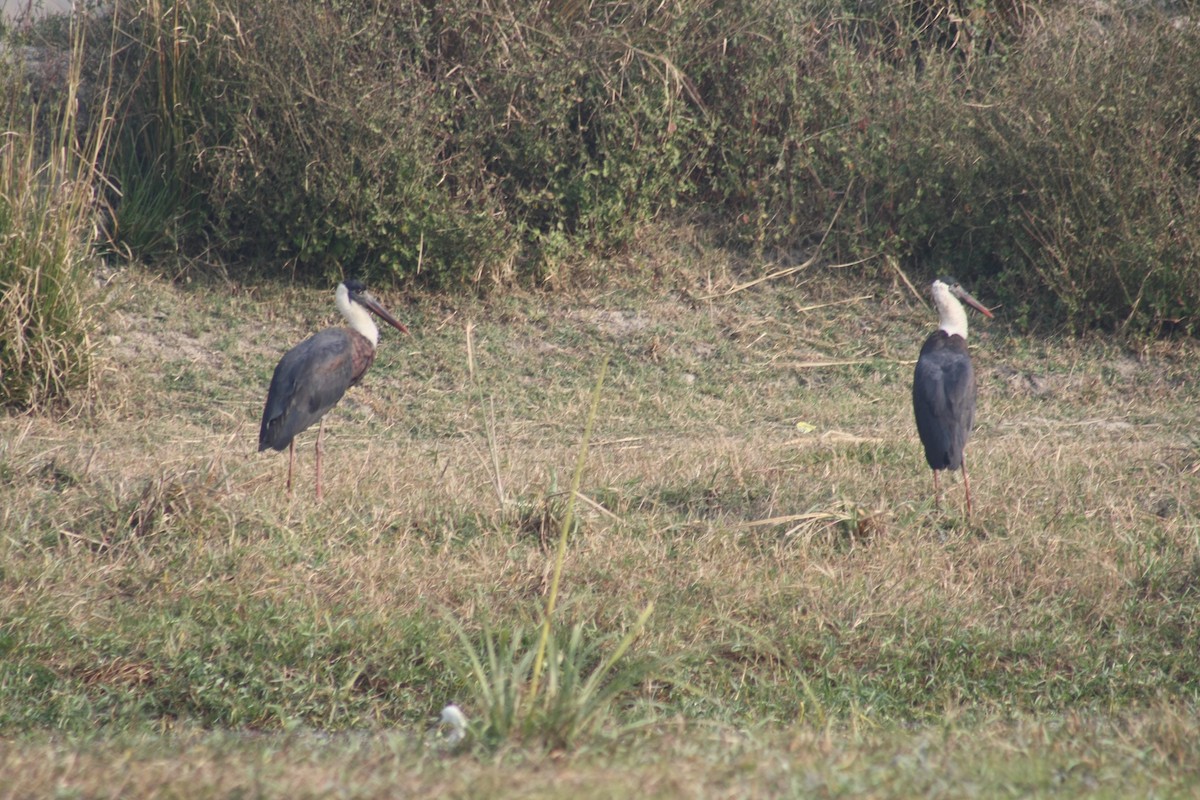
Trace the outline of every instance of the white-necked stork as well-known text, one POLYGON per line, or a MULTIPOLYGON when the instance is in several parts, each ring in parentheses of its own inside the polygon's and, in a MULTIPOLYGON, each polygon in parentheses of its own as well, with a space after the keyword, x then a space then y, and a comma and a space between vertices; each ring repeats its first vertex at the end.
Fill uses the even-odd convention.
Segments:
POLYGON ((270 447, 276 451, 289 450, 287 490, 291 494, 295 436, 320 419, 316 447, 316 498, 322 500, 322 466, 324 414, 337 404, 348 388, 358 383, 374 360, 380 332, 368 312, 372 312, 400 331, 408 334, 408 329, 374 299, 360 280, 346 280, 338 285, 335 295, 336 306, 350 326, 323 329, 288 351, 275 367, 262 417, 259 439, 259 453, 270 447))
POLYGON ((919 436, 924 448, 926 460, 933 471, 935 507, 940 507, 938 479, 938 471, 962 469, 968 518, 971 512, 970 487, 964 450, 974 423, 977 393, 976 379, 966 343, 968 329, 967 314, 960 300, 990 318, 994 315, 952 278, 942 277, 931 282, 931 294, 940 319, 940 327, 926 339, 921 349, 913 379, 913 406, 919 436))

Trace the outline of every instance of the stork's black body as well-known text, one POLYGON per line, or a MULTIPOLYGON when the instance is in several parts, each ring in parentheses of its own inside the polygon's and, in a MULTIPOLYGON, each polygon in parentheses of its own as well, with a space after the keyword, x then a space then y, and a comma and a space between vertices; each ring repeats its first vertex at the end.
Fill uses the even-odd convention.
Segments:
POLYGON ((359 383, 374 359, 375 348, 364 336, 349 328, 329 328, 316 333, 286 353, 274 371, 263 415, 259 439, 259 452, 270 448, 281 452, 290 446, 295 436, 322 418, 326 412, 338 403, 348 388, 359 383))
POLYGON ((928 337, 922 347, 914 373, 912 396, 915 420, 928 464, 933 471, 935 504, 939 504, 938 471, 962 469, 967 515, 971 512, 970 485, 966 463, 965 448, 975 421, 977 382, 967 346, 967 316, 960 300, 989 317, 993 314, 951 278, 940 278, 932 282, 931 293, 940 318, 940 328, 928 337))
POLYGON ((919 436, 924 448, 926 460, 933 470, 957 470, 962 466, 965 447, 974 423, 977 392, 976 379, 965 340, 956 334, 950 335, 941 329, 929 336, 922 347, 915 371, 913 387, 913 404, 919 436))
POLYGON ((289 450, 288 489, 290 494, 294 461, 295 436, 320 420, 316 446, 316 497, 322 499, 322 464, 324 415, 337 404, 348 389, 359 382, 374 360, 379 332, 367 311, 374 313, 399 330, 407 334, 407 328, 375 301, 360 281, 346 281, 338 285, 335 303, 351 327, 325 329, 311 336, 287 352, 275 368, 263 413, 259 437, 259 449, 289 450))

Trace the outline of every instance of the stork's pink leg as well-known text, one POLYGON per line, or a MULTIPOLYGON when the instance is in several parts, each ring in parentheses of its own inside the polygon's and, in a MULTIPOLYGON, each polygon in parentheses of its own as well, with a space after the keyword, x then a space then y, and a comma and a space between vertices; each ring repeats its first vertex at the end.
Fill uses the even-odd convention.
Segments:
POLYGON ((970 489, 967 466, 964 452, 962 459, 962 463, 961 467, 963 475, 965 492, 966 506, 966 516, 969 520, 972 508, 970 489))
POLYGON ((316 448, 316 497, 318 502, 323 501, 322 470, 323 440, 324 419, 322 419, 319 427, 316 448))
POLYGON ((287 491, 289 498, 292 494, 292 482, 294 462, 294 451, 295 447, 294 438, 289 444, 289 457, 287 483, 287 491))
POLYGON ((935 510, 940 512, 940 492, 938 474, 938 470, 932 470, 933 478, 935 502, 935 510))

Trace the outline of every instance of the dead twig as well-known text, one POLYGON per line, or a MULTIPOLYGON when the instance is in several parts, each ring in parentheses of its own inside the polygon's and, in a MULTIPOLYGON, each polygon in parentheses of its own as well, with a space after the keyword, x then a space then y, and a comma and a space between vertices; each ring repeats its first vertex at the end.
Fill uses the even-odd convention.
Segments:
POLYGON ((786 366, 797 369, 820 368, 855 365, 873 364, 877 362, 877 359, 856 359, 854 360, 839 360, 821 361, 795 362, 786 366))
MULTIPOLYGON (((779 270, 749 281, 736 285, 725 291, 699 297, 698 300, 711 300, 726 297, 740 292, 757 285, 791 275, 804 270, 816 263, 820 255, 820 244, 813 256, 800 265, 779 270)), ((859 260, 830 266, 831 269, 849 267, 864 263, 875 256, 870 256, 859 260)))
POLYGON ((806 312, 834 306, 857 303, 863 300, 873 299, 873 295, 862 295, 857 297, 800 307, 793 309, 798 313, 806 312))
POLYGON ((597 502, 588 497, 581 492, 576 491, 575 495, 578 500, 582 501, 588 506, 615 521, 621 521, 620 517, 597 502))
MULTIPOLYGON (((701 300, 710 300, 732 295, 762 283, 791 275, 807 269, 818 261, 825 242, 832 229, 843 210, 850 193, 852 183, 847 189, 839 206, 826 228, 811 257, 802 264, 779 270, 753 280, 738 284, 725 291, 697 298, 701 300)), ((873 255, 866 258, 851 262, 831 266, 831 268, 842 268, 864 263, 874 257, 873 255)))
POLYGON ((888 265, 894 270, 916 298, 920 301, 925 302, 925 298, 916 288, 901 268, 897 259, 893 255, 887 258, 888 265))
POLYGON ((787 515, 762 519, 743 523, 737 527, 744 528, 752 528, 774 526, 796 522, 839 521, 845 516, 827 512, 807 512, 809 513, 787 515))

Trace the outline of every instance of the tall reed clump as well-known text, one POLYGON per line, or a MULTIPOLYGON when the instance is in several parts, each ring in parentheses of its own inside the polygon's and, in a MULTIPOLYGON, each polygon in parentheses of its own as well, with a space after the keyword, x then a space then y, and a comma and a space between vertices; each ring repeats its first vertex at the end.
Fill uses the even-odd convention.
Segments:
POLYGON ((9 51, 33 59, 64 59, 67 65, 63 84, 36 86, 30 73, 40 64, 6 63, 0 66, 6 77, 0 113, 5 128, 0 148, 0 403, 23 409, 38 408, 63 399, 73 389, 89 386, 93 375, 92 317, 86 296, 93 253, 99 153, 109 123, 103 102, 93 102, 86 125, 80 116, 82 36, 75 33, 70 53, 55 54, 48 49, 20 48, 9 51))
POLYGON ((117 112, 113 130, 104 154, 105 168, 111 182, 110 245, 123 255, 149 260, 175 251, 205 228, 205 193, 197 185, 200 133, 207 123, 206 115, 222 109, 205 95, 222 53, 208 38, 215 33, 211 17, 217 13, 211 4, 196 2, 164 3, 154 0, 116 5, 110 27, 97 23, 93 34, 98 42, 108 35, 109 64, 121 91, 113 102, 117 112))
POLYGON ((554 554, 549 591, 537 628, 497 631, 484 621, 481 648, 476 646, 462 625, 454 624, 467 656, 469 679, 475 697, 467 707, 481 718, 471 729, 485 745, 494 747, 512 739, 539 742, 556 749, 573 747, 583 736, 597 732, 611 718, 614 701, 648 675, 650 663, 630 658, 629 652, 653 611, 653 604, 647 605, 627 633, 595 636, 582 622, 567 627, 556 617, 558 597, 569 534, 573 528, 575 499, 580 485, 607 365, 605 361, 596 382, 554 554))

